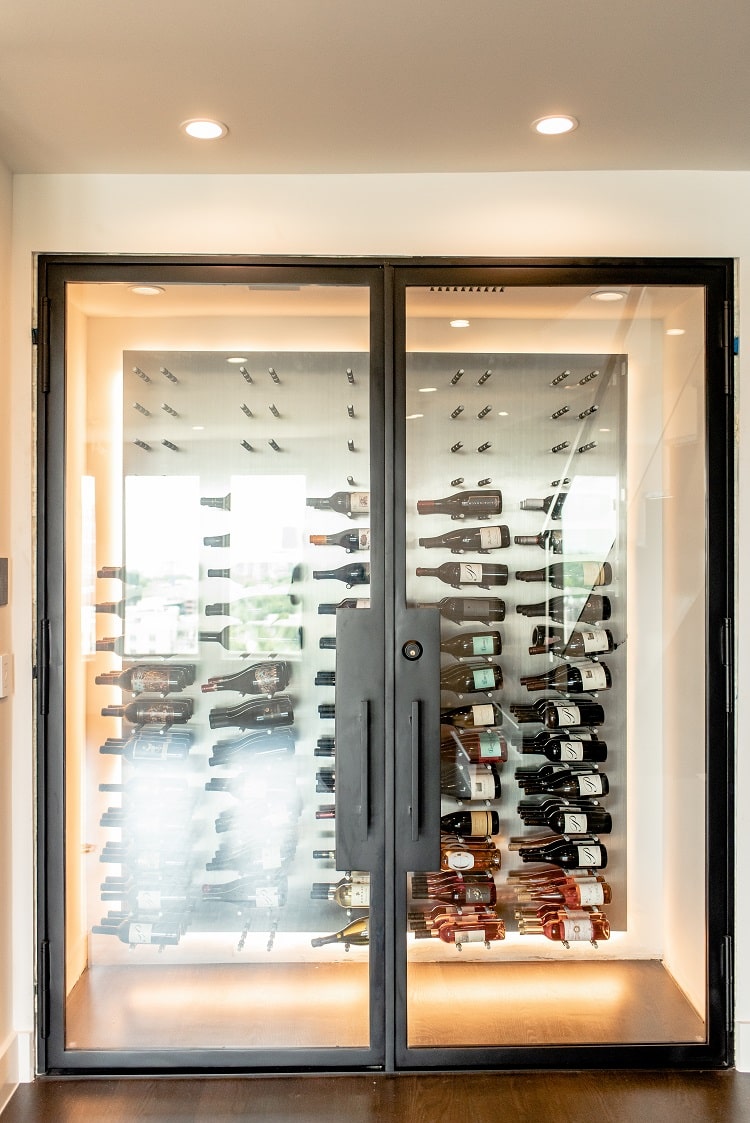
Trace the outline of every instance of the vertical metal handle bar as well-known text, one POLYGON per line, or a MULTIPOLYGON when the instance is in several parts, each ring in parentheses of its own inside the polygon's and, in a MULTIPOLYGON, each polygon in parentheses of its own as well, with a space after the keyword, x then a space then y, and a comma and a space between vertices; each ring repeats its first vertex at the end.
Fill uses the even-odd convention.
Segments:
POLYGON ((415 842, 419 841, 420 834, 419 829, 420 799, 420 705, 419 701, 412 701, 411 706, 411 804, 410 808, 411 822, 411 840, 415 842))
POLYGON ((370 769, 370 737, 369 733, 370 719, 370 700, 362 700, 360 712, 361 784, 361 830, 360 837, 361 841, 367 841, 369 832, 370 816, 369 779, 370 769))

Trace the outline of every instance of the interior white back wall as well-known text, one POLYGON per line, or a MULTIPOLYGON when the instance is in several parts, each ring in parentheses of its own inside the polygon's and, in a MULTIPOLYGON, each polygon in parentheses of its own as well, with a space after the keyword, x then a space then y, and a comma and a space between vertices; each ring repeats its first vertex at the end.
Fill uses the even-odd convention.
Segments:
MULTIPOLYGON (((11 546, 15 576, 12 615, 16 676, 13 718, 13 885, 14 1029, 29 1033, 33 1026, 33 850, 31 834, 33 787, 32 721, 33 389, 31 337, 33 306, 33 255, 40 252, 157 254, 400 255, 529 257, 734 257, 740 265, 740 286, 750 263, 750 172, 651 172, 604 172, 302 176, 232 176, 22 175, 15 177, 12 282, 12 389, 9 414, 0 424, 8 439, 13 468, 11 546)), ((750 458, 746 450, 750 425, 738 410, 738 679, 737 724, 740 750, 750 735, 750 602, 740 578, 750 557, 750 458)), ((750 1071, 750 815, 737 819, 737 1067, 750 1071)), ((736 790, 738 807, 750 804, 750 767, 739 752, 736 790)), ((0 819, 9 809, 9 798, 0 788, 0 819)))

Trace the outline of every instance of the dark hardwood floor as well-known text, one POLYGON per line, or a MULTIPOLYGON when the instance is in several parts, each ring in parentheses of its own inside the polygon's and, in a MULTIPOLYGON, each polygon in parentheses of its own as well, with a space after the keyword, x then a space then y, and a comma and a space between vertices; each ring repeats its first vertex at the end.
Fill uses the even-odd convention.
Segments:
POLYGON ((386 1076, 376 1075, 288 1077, 124 1079, 45 1079, 18 1088, 2 1115, 2 1123, 131 1123, 145 1119, 153 1123, 219 1123, 224 1120, 258 1120, 264 1123, 546 1123, 724 1123, 750 1122, 750 1074, 727 1072, 588 1072, 443 1074, 386 1076))

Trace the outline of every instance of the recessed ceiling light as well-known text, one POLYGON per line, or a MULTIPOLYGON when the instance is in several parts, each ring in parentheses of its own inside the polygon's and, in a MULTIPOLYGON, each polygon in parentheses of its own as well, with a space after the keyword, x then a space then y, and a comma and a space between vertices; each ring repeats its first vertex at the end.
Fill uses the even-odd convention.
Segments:
POLYGON ((568 115, 549 115, 538 119, 532 123, 532 128, 539 133, 543 135, 561 135, 572 131, 578 127, 578 121, 575 117, 568 115))
POLYGON ((666 329, 665 335, 670 336, 680 336, 685 334, 685 329, 677 328, 666 329))
POLYGON ((423 388, 418 388, 418 392, 423 393, 430 393, 438 391, 436 387, 421 387, 423 388))
POLYGON ((454 328, 468 328, 470 325, 470 321, 467 319, 455 319, 450 321, 450 326, 454 328))
POLYGON ((165 290, 162 286, 145 284, 136 284, 128 286, 130 292, 140 296, 154 296, 161 295, 165 290))
POLYGON ((196 139, 206 140, 223 138, 228 134, 228 128, 224 123, 217 120, 204 118, 188 119, 179 126, 186 134, 196 139))
POLYGON ((615 302, 625 299, 626 293, 618 290, 601 290, 591 294, 591 299, 603 302, 615 302))
POLYGON ((506 411, 498 411, 498 416, 505 417, 509 416, 508 412, 506 411))
POLYGON ((205 427, 202 425, 194 425, 196 426, 192 426, 193 431, 203 431, 205 427))
POLYGON ((244 364, 249 360, 245 357, 239 356, 231 356, 226 359, 227 363, 238 364, 244 364))

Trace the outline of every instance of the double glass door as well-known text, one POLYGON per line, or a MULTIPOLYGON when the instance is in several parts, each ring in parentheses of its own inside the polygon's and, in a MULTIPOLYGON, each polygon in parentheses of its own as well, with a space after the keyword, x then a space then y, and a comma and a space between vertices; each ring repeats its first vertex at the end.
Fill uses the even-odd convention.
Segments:
POLYGON ((604 266, 268 264, 41 260, 44 354, 40 400, 40 889, 41 1067, 48 1071, 209 1071, 346 1069, 609 1063, 624 1050, 634 1064, 726 1059, 730 956, 726 868, 731 629, 726 351, 713 343, 727 296, 727 263, 604 266))

